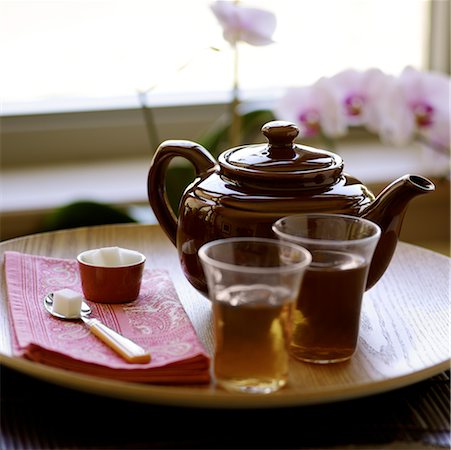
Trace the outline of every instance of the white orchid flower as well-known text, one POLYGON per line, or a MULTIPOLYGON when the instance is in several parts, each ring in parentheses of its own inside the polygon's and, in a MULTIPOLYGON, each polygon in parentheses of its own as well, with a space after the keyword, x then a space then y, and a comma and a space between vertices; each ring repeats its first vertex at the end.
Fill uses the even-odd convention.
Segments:
POLYGON ((345 70, 337 74, 330 78, 332 88, 347 120, 348 124, 352 126, 363 125, 375 126, 377 106, 381 93, 387 86, 389 79, 381 70, 374 68, 364 71, 359 71, 352 69, 345 70))
POLYGON ((288 88, 277 103, 274 110, 276 117, 282 120, 287 120, 299 125, 301 136, 309 137, 322 133, 327 137, 334 138, 344 135, 347 131, 346 118, 342 111, 339 103, 333 91, 329 79, 322 78, 310 86, 288 88))
POLYGON ((450 145, 450 94, 451 78, 444 74, 432 72, 421 72, 409 67, 404 70, 399 79, 400 88, 405 102, 415 122, 417 132, 424 137, 433 145, 435 144, 449 151, 450 145))
POLYGON ((450 90, 451 80, 448 76, 439 73, 418 71, 410 67, 405 69, 390 89, 384 90, 381 94, 379 109, 380 120, 379 133, 384 140, 399 145, 404 145, 418 136, 438 150, 449 152, 450 144, 450 90))
POLYGON ((272 37, 276 27, 276 17, 272 12, 261 9, 246 7, 237 2, 224 0, 218 0, 211 5, 211 9, 222 27, 224 39, 234 46, 239 40, 255 46, 267 45, 273 42, 272 37))

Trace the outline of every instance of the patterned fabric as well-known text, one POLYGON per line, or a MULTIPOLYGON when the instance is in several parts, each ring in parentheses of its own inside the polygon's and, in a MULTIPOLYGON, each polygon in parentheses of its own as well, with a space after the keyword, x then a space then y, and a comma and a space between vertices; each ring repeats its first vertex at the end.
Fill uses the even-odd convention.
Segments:
POLYGON ((15 252, 5 252, 5 268, 13 341, 13 354, 41 363, 83 373, 128 381, 177 384, 209 382, 209 357, 199 339, 178 297, 173 283, 165 270, 145 270, 139 297, 134 302, 122 304, 101 304, 90 302, 93 317, 150 351, 152 358, 149 364, 130 364, 125 361, 91 333, 81 320, 68 321, 55 318, 46 311, 43 304, 44 296, 50 292, 65 288, 81 292, 77 261, 31 255, 15 252))

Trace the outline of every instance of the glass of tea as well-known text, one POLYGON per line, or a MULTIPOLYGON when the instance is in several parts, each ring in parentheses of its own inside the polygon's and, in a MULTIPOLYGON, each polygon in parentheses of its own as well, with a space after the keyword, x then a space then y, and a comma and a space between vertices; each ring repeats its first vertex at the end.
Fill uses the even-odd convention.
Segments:
POLYGON ((206 277, 213 313, 215 344, 214 367, 214 377, 218 385, 228 390, 250 393, 268 393, 278 390, 287 383, 289 354, 288 347, 291 341, 293 312, 304 272, 311 260, 310 253, 298 245, 273 239, 259 238, 227 238, 209 242, 199 249, 199 255, 206 277))
POLYGON ((370 263, 381 232, 379 226, 368 220, 348 215, 307 213, 283 217, 274 223, 273 230, 281 241, 295 243, 308 249, 312 256, 312 262, 306 270, 294 314, 294 327, 290 349, 290 354, 297 359, 308 362, 325 364, 345 361, 351 358, 356 351, 360 326, 361 303, 365 289, 370 263))

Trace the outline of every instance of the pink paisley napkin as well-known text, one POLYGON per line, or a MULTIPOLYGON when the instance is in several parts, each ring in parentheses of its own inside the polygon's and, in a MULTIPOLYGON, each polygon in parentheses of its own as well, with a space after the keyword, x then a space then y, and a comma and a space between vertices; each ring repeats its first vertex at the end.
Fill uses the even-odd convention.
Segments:
POLYGON ((68 288, 81 292, 77 261, 31 255, 15 252, 5 252, 5 267, 14 355, 24 357, 34 361, 82 373, 121 380, 139 382, 180 384, 209 382, 209 358, 194 329, 178 297, 172 281, 165 270, 145 270, 140 295, 134 302, 117 305, 89 303, 92 309, 92 316, 150 351, 152 358, 148 364, 129 364, 93 335, 81 321, 65 321, 53 317, 44 309, 43 300, 47 293, 64 288, 68 288))

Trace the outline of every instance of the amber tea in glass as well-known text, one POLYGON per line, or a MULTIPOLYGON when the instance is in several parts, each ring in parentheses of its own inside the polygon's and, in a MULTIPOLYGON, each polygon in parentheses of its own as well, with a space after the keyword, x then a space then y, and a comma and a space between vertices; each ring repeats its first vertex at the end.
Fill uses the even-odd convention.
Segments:
POLYGON ((271 239, 245 238, 229 238, 206 243, 198 252, 204 268, 209 290, 209 296, 212 302, 215 339, 214 376, 218 385, 228 390, 252 393, 268 393, 278 390, 286 384, 288 377, 289 346, 291 341, 294 308, 303 274, 311 259, 309 252, 299 246, 271 239))
POLYGON ((274 231, 282 239, 297 243, 308 249, 312 256, 312 261, 305 273, 294 313, 294 327, 290 349, 290 355, 303 361, 317 363, 330 363, 346 361, 351 358, 357 348, 360 324, 361 305, 372 256, 380 234, 379 227, 370 221, 352 216, 325 214, 304 214, 282 218, 274 224, 274 231))

